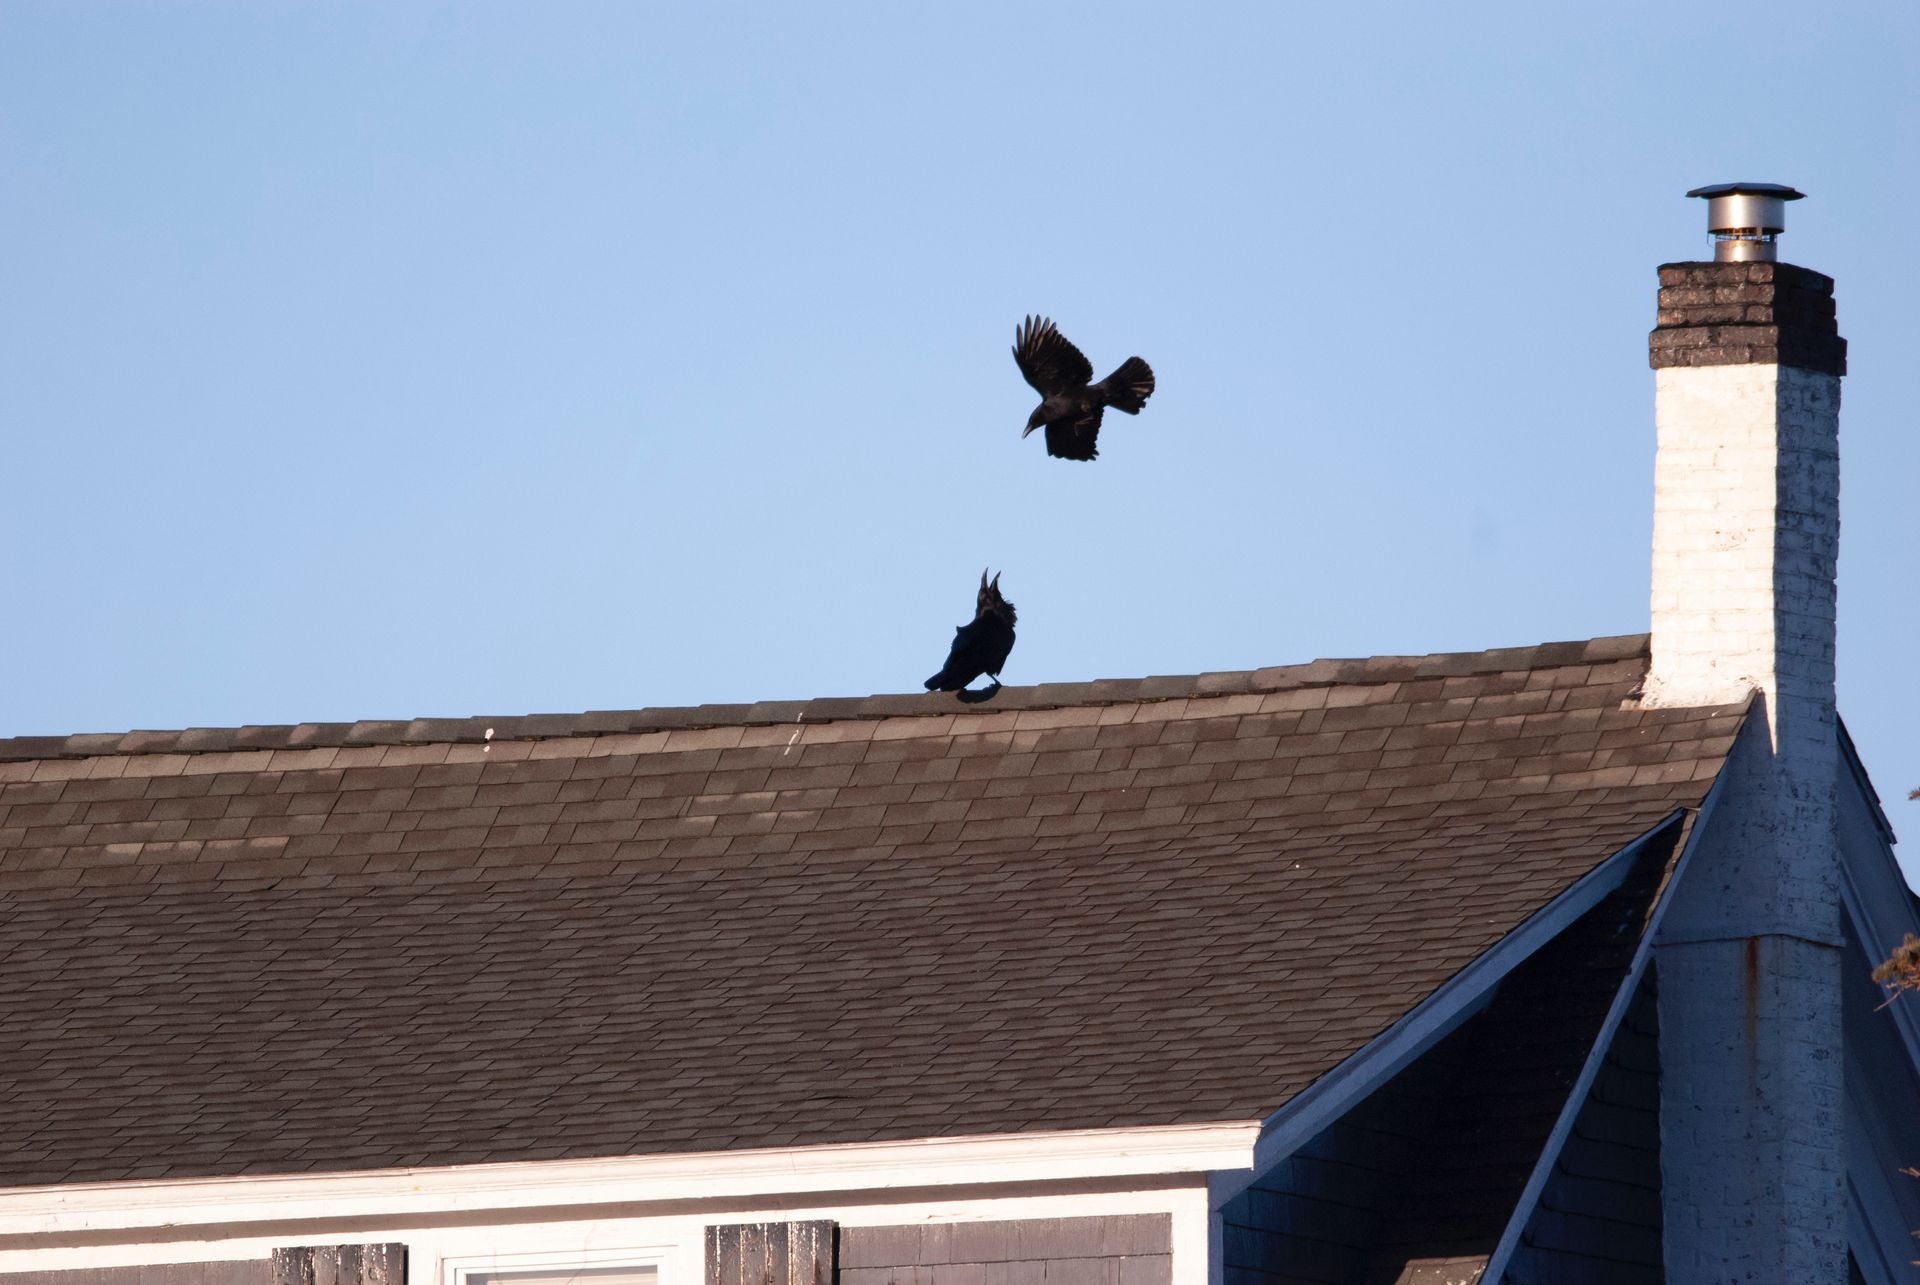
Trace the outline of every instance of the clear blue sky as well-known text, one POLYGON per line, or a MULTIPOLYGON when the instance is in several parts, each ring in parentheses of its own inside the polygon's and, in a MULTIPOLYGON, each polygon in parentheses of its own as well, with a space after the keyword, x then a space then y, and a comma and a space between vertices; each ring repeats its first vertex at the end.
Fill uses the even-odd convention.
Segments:
POLYGON ((116 4, 0 4, 0 734, 609 708, 911 690, 936 667, 987 563, 1021 612, 1010 683, 1233 669, 1343 655, 1471 649, 1646 629, 1653 431, 1646 345, 1658 262, 1704 255, 1704 213, 1686 188, 1739 177, 1800 186, 1784 256, 1835 275, 1851 360, 1843 422, 1841 704, 1898 827, 1919 834, 1920 591, 1920 280, 1920 5, 1304 5, 116 4), (1095 466, 1054 461, 1017 436, 1033 400, 1007 353, 1025 311, 1049 312, 1103 371, 1137 351, 1159 372, 1159 393, 1139 420, 1111 416, 1095 466))

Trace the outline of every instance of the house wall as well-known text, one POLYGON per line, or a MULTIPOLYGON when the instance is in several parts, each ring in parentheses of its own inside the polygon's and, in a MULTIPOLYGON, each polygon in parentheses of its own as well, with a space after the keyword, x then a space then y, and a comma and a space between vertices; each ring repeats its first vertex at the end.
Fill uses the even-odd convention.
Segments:
POLYGON ((1437 1104, 1458 1069, 1472 1029, 1455 1033, 1229 1202, 1222 1211, 1225 1285, 1328 1285, 1357 1279, 1367 1268, 1389 1215, 1404 1198, 1409 1176, 1437 1104))
POLYGON ((142 1267, 113 1267, 0 1273, 0 1285, 274 1285, 274 1276, 270 1259, 242 1261, 168 1264, 142 1267))
POLYGON ((1389 1139, 1343 1121, 1322 1134, 1230 1202, 1222 1214, 1225 1285, 1317 1285, 1351 1280, 1365 1266, 1366 1249, 1401 1177, 1397 1166, 1381 1158, 1398 1150, 1389 1139))
POLYGON ((1659 1143, 1659 1038, 1655 976, 1651 972, 1643 980, 1608 1049, 1607 1054, 1508 1265, 1502 1285, 1579 1285, 1588 1281, 1617 1285, 1664 1285, 1659 1143))
POLYGON ((388 1242, 371 1244, 299 1245, 278 1248, 267 1258, 7 1273, 0 1272, 0 1285, 405 1285, 408 1270, 406 1246, 388 1242))
POLYGON ((840 1239, 840 1285, 1172 1285, 1171 1219, 1163 1214, 967 1223, 843 1228, 840 1239))

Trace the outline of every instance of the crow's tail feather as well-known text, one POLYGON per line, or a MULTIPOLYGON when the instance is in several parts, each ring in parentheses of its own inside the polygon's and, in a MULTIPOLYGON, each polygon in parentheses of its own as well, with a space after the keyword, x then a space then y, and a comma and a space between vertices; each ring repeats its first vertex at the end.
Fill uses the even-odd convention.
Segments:
POLYGON ((1149 365, 1138 356, 1127 358, 1104 382, 1109 405, 1128 414, 1138 414, 1155 389, 1155 378, 1149 365))

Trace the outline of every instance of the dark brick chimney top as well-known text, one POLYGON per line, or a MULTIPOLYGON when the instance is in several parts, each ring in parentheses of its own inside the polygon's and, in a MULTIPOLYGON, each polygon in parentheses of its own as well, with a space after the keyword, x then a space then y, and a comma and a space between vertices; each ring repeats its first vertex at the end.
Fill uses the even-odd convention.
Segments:
POLYGON ((1781 262, 1711 262, 1675 262, 1660 266, 1657 325, 1650 335, 1651 367, 1775 364, 1839 376, 1846 373, 1846 342, 1837 332, 1832 278, 1805 268, 1781 262))

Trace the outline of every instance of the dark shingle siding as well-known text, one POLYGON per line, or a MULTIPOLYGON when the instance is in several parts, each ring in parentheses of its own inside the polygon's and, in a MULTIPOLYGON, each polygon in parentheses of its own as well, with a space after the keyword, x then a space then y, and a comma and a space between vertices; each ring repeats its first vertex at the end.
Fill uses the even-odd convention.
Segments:
MULTIPOLYGON (((1260 1118, 1342 1059, 1605 856, 1706 791, 1742 712, 1627 707, 1646 660, 1602 639, 1540 652, 1328 664, 1244 675, 1246 691, 1129 702, 1109 683, 1077 708, 1010 687, 989 707, 905 697, 838 703, 846 719, 586 732, 683 719, 674 711, 542 721, 541 739, 417 742, 418 723, 248 734, 279 747, 237 749, 237 733, 142 741, 124 753, 0 762, 0 1045, 1 1185, 259 1171, 364 1168, 1260 1118), (1490 669, 1541 655, 1578 661, 1553 668, 1490 669)), ((1242 686, 1212 675, 1139 689, 1242 686)))
POLYGON ((1171 1279, 1171 1229, 1169 1216, 1160 1214, 875 1227, 843 1227, 840 1232, 840 1285, 1073 1285, 1168 1285, 1171 1279))
POLYGON ((1507 1285, 1552 1285, 1561 1281, 1602 1280, 1626 1285, 1660 1285, 1664 1280, 1659 1154, 1659 1072, 1656 979, 1649 970, 1608 1049, 1606 1057, 1504 1275, 1507 1285))
POLYGON ((0 1285, 275 1285, 273 1264, 267 1259, 197 1263, 17 1272, 0 1272, 0 1285))

